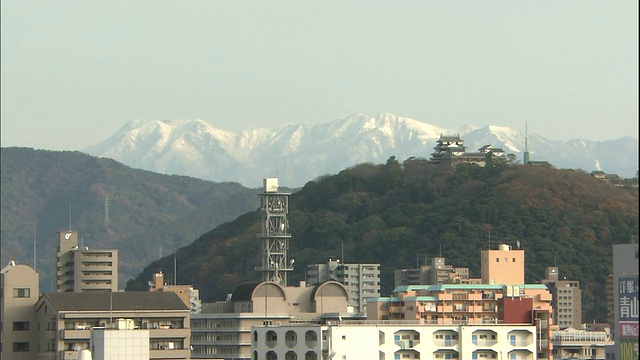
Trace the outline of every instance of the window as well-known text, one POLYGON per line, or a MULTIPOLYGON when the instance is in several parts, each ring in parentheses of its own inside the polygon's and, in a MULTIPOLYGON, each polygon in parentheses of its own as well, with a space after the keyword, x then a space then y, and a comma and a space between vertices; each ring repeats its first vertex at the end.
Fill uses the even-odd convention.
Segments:
POLYGON ((17 322, 13 322, 13 330, 16 331, 28 331, 29 329, 29 322, 27 321, 15 321, 17 322))
POLYGON ((516 262, 516 259, 514 258, 512 258, 512 262, 516 262))
POLYGON ((499 262, 499 258, 496 257, 496 262, 499 262))
POLYGON ((16 352, 24 352, 29 351, 29 343, 27 342, 14 342, 13 345, 13 351, 16 352))
POLYGON ((14 288, 13 291, 13 297, 16 298, 29 298, 30 296, 30 288, 14 288))

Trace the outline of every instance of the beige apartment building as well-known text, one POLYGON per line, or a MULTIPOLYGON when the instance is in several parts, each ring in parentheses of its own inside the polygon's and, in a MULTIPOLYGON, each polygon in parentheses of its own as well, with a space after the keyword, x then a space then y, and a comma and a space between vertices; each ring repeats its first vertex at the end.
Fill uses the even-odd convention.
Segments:
POLYGON ((0 358, 8 360, 36 359, 37 347, 35 336, 37 328, 34 311, 34 305, 37 301, 39 294, 39 274, 32 268, 26 265, 17 264, 12 260, 9 265, 0 270, 0 291, 1 295, 0 302, 1 319, 0 358))
POLYGON ((75 231, 57 231, 58 248, 57 246, 57 292, 84 292, 107 291, 118 291, 118 250, 114 249, 104 250, 96 250, 78 245, 78 233, 75 231))
POLYGON ((561 329, 568 328, 580 329, 582 325, 581 298, 581 291, 579 281, 573 280, 567 280, 566 277, 560 280, 559 269, 556 267, 548 267, 546 271, 546 278, 540 282, 547 286, 552 294, 553 317, 557 326, 561 329))
POLYGON ((306 286, 306 282, 300 282, 299 286, 283 286, 277 282, 269 281, 258 283, 245 283, 238 286, 226 301, 213 304, 203 304, 202 313, 191 315, 192 344, 193 348, 192 359, 251 359, 251 330, 253 326, 271 325, 276 326, 299 322, 314 322, 323 323, 329 321, 337 322, 341 319, 352 319, 355 315, 348 310, 349 295, 344 285, 334 280, 330 280, 311 286, 306 286))
POLYGON ((131 319, 134 329, 149 329, 149 359, 190 359, 190 314, 189 309, 174 292, 66 292, 64 293, 47 293, 41 296, 35 306, 35 315, 37 324, 36 339, 36 352, 39 359, 64 360, 76 360, 79 349, 89 349, 92 328, 109 328, 120 319, 131 319))

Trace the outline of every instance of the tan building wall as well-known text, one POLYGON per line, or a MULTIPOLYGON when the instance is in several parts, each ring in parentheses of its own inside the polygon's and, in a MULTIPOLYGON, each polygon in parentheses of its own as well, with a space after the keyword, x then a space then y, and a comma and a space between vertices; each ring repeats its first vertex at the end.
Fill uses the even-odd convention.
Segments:
POLYGON ((62 231, 57 233, 58 242, 57 255, 57 292, 64 292, 118 291, 118 250, 113 249, 105 250, 89 250, 88 247, 80 248, 77 241, 78 237, 77 232, 73 231, 62 231))
POLYGON ((298 287, 289 286, 285 287, 274 282, 248 283, 239 285, 228 300, 215 306, 203 305, 203 313, 192 315, 193 347, 192 358, 251 358, 251 327, 261 325, 282 325, 300 321, 316 321, 320 322, 350 318, 353 314, 348 312, 349 295, 344 285, 332 280, 309 287, 302 281, 298 287))
POLYGON ((31 267, 24 265, 16 265, 13 261, 0 271, 1 305, 2 332, 0 358, 8 360, 35 359, 38 344, 34 341, 37 328, 33 309, 39 295, 39 274, 31 267))
POLYGON ((487 284, 525 284, 524 271, 524 250, 514 250, 508 245, 501 244, 498 250, 482 250, 481 255, 481 275, 482 283, 487 284))

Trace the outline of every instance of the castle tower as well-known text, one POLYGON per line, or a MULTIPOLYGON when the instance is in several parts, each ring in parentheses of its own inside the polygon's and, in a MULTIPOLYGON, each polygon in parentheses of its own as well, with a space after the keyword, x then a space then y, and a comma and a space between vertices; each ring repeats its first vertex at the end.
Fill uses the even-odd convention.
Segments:
POLYGON ((262 211, 261 233, 257 236, 261 241, 262 263, 261 267, 256 267, 256 270, 262 272, 262 277, 263 281, 273 281, 283 286, 287 286, 287 273, 293 270, 293 260, 289 261, 288 258, 289 241, 291 237, 287 218, 288 210, 288 200, 290 193, 278 192, 278 178, 265 178, 263 181, 263 192, 261 195, 261 213, 262 211))

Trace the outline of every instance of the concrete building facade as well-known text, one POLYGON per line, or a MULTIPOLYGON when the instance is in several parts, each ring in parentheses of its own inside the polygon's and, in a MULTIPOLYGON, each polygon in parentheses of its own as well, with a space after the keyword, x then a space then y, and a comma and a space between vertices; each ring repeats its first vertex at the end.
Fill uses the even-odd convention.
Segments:
POLYGON ((396 269, 394 272, 394 286, 422 285, 445 284, 455 284, 480 283, 480 279, 469 279, 469 269, 465 267, 455 267, 446 263, 446 259, 440 256, 432 258, 431 265, 423 265, 414 269, 396 269))
POLYGON ((203 304, 202 314, 192 314, 191 321, 193 351, 191 355, 193 359, 211 358, 216 359, 251 359, 251 330, 252 326, 271 325, 285 325, 301 321, 322 323, 342 319, 352 319, 355 315, 349 311, 348 301, 349 295, 345 286, 333 279, 313 286, 306 286, 306 282, 301 282, 298 287, 289 286, 285 287, 275 282, 245 283, 238 286, 226 301, 213 304, 203 304))
POLYGON ((301 324, 297 326, 261 326, 252 328, 252 359, 258 360, 281 359, 379 359, 387 360, 400 359, 419 359, 423 360, 450 359, 511 359, 536 360, 537 342, 535 326, 528 324, 480 325, 429 325, 406 322, 400 323, 372 321, 358 322, 348 322, 321 325, 315 324, 301 324))
POLYGON ((546 271, 546 278, 540 282, 547 286, 552 294, 553 317, 557 326, 561 329, 570 327, 576 329, 580 329, 582 325, 581 291, 579 281, 573 280, 567 280, 566 277, 560 280, 559 269, 556 267, 548 267, 546 271))
POLYGON ((349 305, 358 313, 366 313, 366 298, 380 297, 380 264, 369 264, 341 263, 339 258, 330 258, 326 264, 312 264, 307 266, 306 273, 306 281, 307 285, 312 286, 330 280, 334 280, 340 282, 346 287, 349 294, 349 305))
POLYGON ((174 292, 91 292, 75 293, 67 292, 65 293, 47 293, 41 296, 35 306, 36 321, 38 325, 36 337, 38 358, 56 360, 75 360, 79 349, 90 349, 91 328, 107 328, 119 319, 132 319, 134 329, 149 329, 149 359, 190 359, 190 311, 174 292))
POLYGON ((107 250, 91 250, 87 247, 82 247, 78 245, 78 232, 69 230, 71 231, 57 231, 58 248, 57 246, 57 292, 84 292, 107 291, 118 291, 118 250, 113 249, 107 250))
POLYGON ((39 295, 39 274, 32 268, 26 265, 17 264, 12 260, 9 265, 0 270, 0 291, 1 295, 0 302, 1 319, 0 358, 8 360, 35 359, 37 351, 37 344, 34 340, 37 329, 34 312, 34 307, 39 295))

